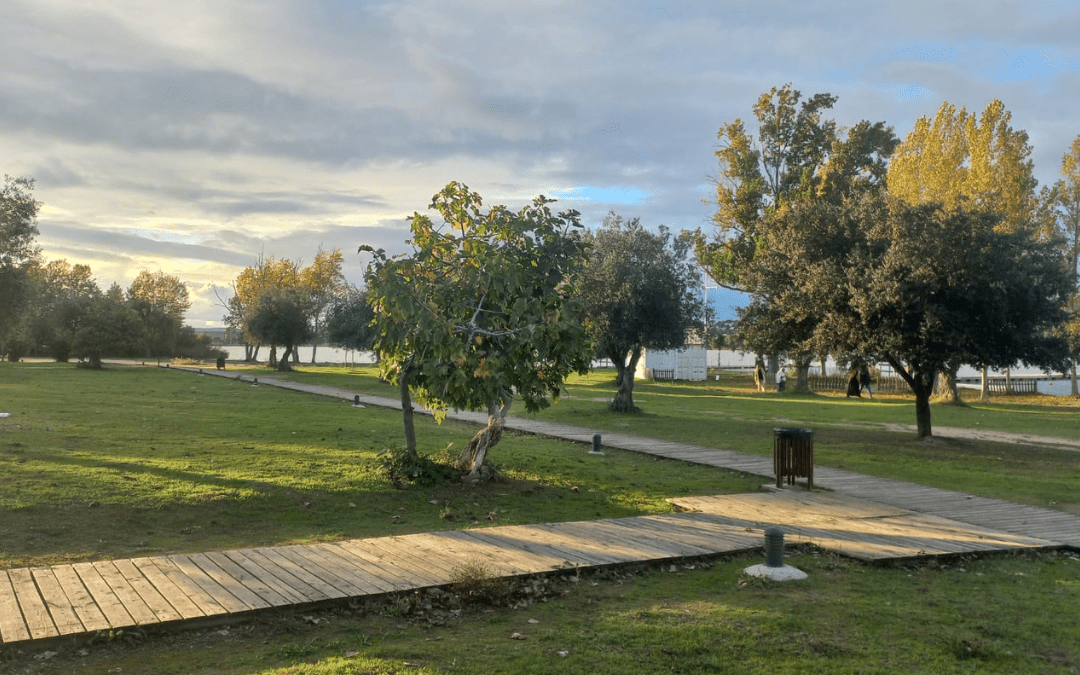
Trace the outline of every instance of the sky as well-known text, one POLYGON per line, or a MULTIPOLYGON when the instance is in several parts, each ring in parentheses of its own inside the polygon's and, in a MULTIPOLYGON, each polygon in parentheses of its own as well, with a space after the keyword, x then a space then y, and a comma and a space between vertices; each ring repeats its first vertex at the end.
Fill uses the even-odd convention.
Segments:
MULTIPOLYGON (((578 209, 586 226, 597 226, 610 210, 652 226, 712 231, 719 125, 738 119, 751 120, 753 101, 773 87, 789 83, 807 98, 823 91, 840 97, 830 114, 842 126, 885 120, 902 139, 920 116, 932 116, 944 100, 979 112, 995 97, 1012 113, 1012 127, 1028 132, 1040 185, 1058 180, 1062 155, 1080 132, 1080 4, 1074 0, 856 0, 640 2, 636 0, 430 0, 387 2, 352 0, 2 0, 0 67, 0 173, 35 179, 43 257, 89 265, 103 290, 115 282, 126 288, 142 269, 174 275, 186 282, 193 305, 186 319, 194 327, 219 325, 236 275, 263 257, 310 263, 319 250, 342 249, 348 281, 359 284, 366 259, 359 245, 405 252, 410 214, 426 211, 433 195, 451 180, 464 183, 491 205, 522 206, 539 194, 559 200, 555 209, 578 209)), ((717 299, 723 316, 736 299, 717 299)))

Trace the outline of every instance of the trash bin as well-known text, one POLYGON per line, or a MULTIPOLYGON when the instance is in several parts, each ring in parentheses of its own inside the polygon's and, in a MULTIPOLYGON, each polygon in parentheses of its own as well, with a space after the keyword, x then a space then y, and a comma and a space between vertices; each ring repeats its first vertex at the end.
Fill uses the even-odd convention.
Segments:
POLYGON ((785 479, 789 485, 793 485, 796 478, 806 478, 808 489, 813 489, 813 430, 805 428, 774 428, 774 469, 777 487, 781 487, 785 479))

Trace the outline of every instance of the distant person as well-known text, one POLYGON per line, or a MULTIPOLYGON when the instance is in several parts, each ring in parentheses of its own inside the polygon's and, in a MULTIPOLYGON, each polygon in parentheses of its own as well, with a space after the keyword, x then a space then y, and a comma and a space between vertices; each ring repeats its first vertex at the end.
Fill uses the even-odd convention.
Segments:
POLYGON ((853 397, 861 397, 861 387, 858 372, 853 370, 850 375, 847 386, 847 392, 846 394, 848 398, 853 397))
POLYGON ((872 380, 868 368, 864 366, 861 370, 859 375, 860 393, 864 389, 868 392, 869 398, 873 399, 873 396, 871 388, 871 384, 872 380))
POLYGON ((766 375, 765 369, 760 361, 758 361, 755 366, 754 371, 754 381, 760 393, 765 391, 766 375))
POLYGON ((786 381, 787 377, 785 372, 782 368, 778 370, 776 376, 776 380, 777 392, 783 392, 785 389, 786 381))

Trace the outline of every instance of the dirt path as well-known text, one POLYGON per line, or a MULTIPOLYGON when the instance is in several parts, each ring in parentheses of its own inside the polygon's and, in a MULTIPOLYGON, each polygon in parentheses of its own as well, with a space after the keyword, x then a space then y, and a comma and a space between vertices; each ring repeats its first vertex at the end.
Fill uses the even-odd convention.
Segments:
MULTIPOLYGON (((933 433, 935 437, 986 441, 1004 443, 1038 445, 1052 446, 1057 448, 1080 452, 1080 439, 1045 436, 1030 434, 954 427, 934 426, 933 433)), ((877 428, 899 433, 916 433, 917 429, 915 425, 876 423, 859 424, 839 423, 826 425, 850 428, 877 428)))

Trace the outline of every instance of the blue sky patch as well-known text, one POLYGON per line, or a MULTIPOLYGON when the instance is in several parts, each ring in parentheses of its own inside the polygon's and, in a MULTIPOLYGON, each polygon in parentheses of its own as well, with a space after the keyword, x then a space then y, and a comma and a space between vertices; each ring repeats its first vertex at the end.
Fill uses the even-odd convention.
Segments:
POLYGON ((634 188, 585 186, 554 191, 558 198, 570 200, 582 200, 602 203, 625 204, 637 203, 648 197, 648 192, 634 188))

